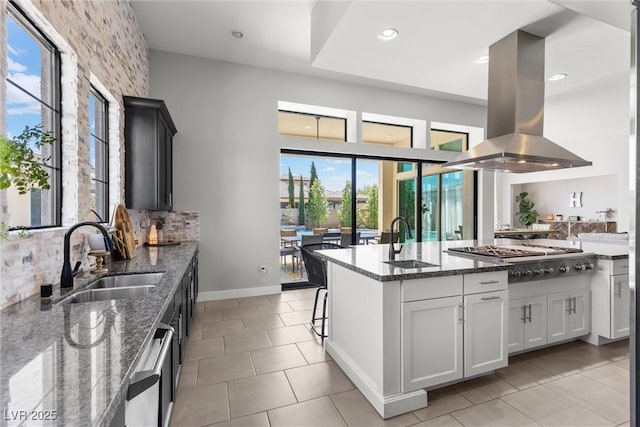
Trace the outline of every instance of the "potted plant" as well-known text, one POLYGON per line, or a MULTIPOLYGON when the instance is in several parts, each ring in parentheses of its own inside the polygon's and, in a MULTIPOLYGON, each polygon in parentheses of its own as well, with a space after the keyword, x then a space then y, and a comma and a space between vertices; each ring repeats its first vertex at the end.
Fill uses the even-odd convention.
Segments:
POLYGON ((519 210, 516 214, 518 215, 518 219, 521 224, 527 228, 528 228, 537 221, 538 215, 537 211, 534 208, 535 204, 528 196, 528 192, 521 192, 515 199, 518 204, 519 210))
MULTIPOLYGON (((44 156, 40 153, 34 152, 34 148, 38 150, 47 145, 53 145, 55 140, 49 132, 43 131, 41 124, 33 127, 26 126, 22 133, 13 138, 0 136, 0 190, 5 190, 12 186, 16 188, 20 195, 43 189, 50 189, 49 175, 45 166, 52 156, 44 156)), ((9 228, 3 221, 0 225, 0 241, 7 240, 9 228)), ((19 237, 25 237, 23 232, 19 237)))

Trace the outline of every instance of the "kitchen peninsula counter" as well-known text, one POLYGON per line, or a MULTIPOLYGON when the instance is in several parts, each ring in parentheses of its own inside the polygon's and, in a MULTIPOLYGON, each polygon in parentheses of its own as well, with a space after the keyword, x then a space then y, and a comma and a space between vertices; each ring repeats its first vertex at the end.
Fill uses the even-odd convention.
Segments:
POLYGON ((164 312, 169 305, 198 247, 197 242, 184 242, 180 245, 157 248, 138 248, 134 259, 106 264, 110 274, 145 272, 164 272, 161 282, 146 296, 135 299, 123 299, 71 304, 55 304, 65 296, 76 291, 96 279, 96 275, 85 273, 76 276, 74 289, 61 295, 59 286, 55 286, 53 301, 45 304, 37 294, 0 312, 0 403, 4 425, 18 425, 103 426, 108 425, 124 399, 128 380, 146 346, 151 340, 164 312))

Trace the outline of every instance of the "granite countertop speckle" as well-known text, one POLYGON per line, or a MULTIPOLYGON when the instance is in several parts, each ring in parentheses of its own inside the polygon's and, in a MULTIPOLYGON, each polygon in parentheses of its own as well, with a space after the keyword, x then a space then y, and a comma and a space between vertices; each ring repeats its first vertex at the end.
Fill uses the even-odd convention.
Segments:
MULTIPOLYGON (((362 274, 373 279, 381 282, 443 276, 507 270, 509 265, 498 260, 494 262, 487 262, 465 257, 457 256, 444 252, 448 247, 459 246, 470 246, 477 245, 475 241, 459 241, 450 241, 414 243, 405 243, 401 253, 396 256, 396 260, 417 260, 432 264, 436 266, 414 269, 407 269, 395 267, 385 263, 389 258, 389 244, 367 245, 360 245, 346 249, 318 251, 319 255, 329 261, 362 274)), ((400 244, 396 244, 397 249, 400 244)))
POLYGON ((388 260, 389 244, 371 245, 359 245, 351 248, 322 251, 318 251, 321 257, 336 264, 360 273, 373 279, 381 282, 484 272, 492 271, 507 270, 510 264, 497 260, 490 262, 454 255, 444 252, 448 247, 465 246, 492 245, 519 245, 526 243, 538 245, 573 248, 579 248, 588 253, 593 253, 602 259, 621 259, 628 258, 628 247, 623 245, 591 243, 585 242, 548 239, 515 240, 510 239, 492 239, 487 241, 461 240, 436 242, 410 243, 405 243, 401 254, 396 255, 396 260, 416 260, 434 264, 436 266, 416 269, 405 269, 392 266, 383 262, 388 260))
POLYGON ((61 294, 58 284, 54 288, 53 302, 45 302, 37 295, 0 311, 0 404, 5 425, 20 425, 99 426, 108 425, 125 395, 127 381, 146 345, 150 341, 171 298, 198 247, 196 242, 184 242, 180 245, 154 248, 139 248, 133 260, 115 261, 105 265, 109 270, 109 274, 160 271, 165 272, 160 283, 147 295, 141 298, 114 300, 72 304, 55 304, 59 300, 92 282, 99 276, 86 273, 76 276, 73 290, 61 294), (23 419, 16 411, 42 411, 54 418, 49 411, 55 411, 55 420, 23 419))

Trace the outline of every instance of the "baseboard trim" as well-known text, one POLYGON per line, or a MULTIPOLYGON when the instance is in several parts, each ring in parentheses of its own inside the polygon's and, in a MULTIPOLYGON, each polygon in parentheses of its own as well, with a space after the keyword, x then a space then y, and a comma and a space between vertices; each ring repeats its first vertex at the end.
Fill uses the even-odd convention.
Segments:
POLYGON ((277 294, 281 292, 281 285, 277 285, 273 286, 265 286, 250 288, 235 289, 231 290, 212 291, 198 292, 197 302, 210 301, 234 298, 240 298, 266 295, 277 294))

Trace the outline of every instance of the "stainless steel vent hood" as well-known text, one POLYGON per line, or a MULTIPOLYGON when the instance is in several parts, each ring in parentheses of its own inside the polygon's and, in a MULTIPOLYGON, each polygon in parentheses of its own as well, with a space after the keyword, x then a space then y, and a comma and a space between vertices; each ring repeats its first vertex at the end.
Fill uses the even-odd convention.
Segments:
POLYGON ((592 164, 542 136, 543 128, 545 42, 543 38, 518 30, 490 46, 488 101, 487 140, 463 153, 456 159, 442 166, 481 168, 520 173, 585 166, 592 164))

